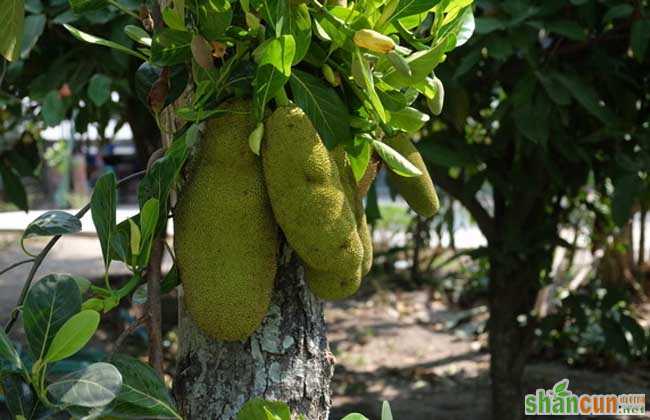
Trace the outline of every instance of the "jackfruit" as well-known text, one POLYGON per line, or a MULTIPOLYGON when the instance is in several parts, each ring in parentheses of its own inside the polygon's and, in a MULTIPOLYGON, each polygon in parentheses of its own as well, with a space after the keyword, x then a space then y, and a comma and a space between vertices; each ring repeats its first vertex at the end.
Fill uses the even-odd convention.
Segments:
POLYGON ((415 177, 402 177, 389 169, 389 176, 390 180, 400 194, 415 212, 424 217, 431 217, 439 210, 439 200, 434 186, 422 157, 406 133, 402 133, 386 140, 386 143, 401 154, 421 171, 422 175, 415 177))
POLYGON ((373 259, 372 238, 368 226, 361 194, 351 166, 342 147, 337 147, 333 152, 334 158, 338 168, 341 181, 345 191, 346 196, 354 211, 357 230, 363 246, 363 255, 361 275, 364 276, 370 271, 372 265, 373 259))
POLYGON ((205 132, 194 159, 190 164, 189 176, 179 195, 179 201, 175 211, 175 231, 174 246, 184 291, 184 303, 194 321, 206 334, 215 339, 230 341, 244 340, 256 330, 267 313, 275 278, 278 243, 278 232, 264 184, 261 163, 249 148, 248 138, 257 125, 250 112, 253 108, 251 102, 235 101, 226 105, 229 114, 207 121, 205 132))
POLYGON ((359 288, 362 276, 360 267, 351 275, 344 277, 331 273, 315 270, 305 265, 305 277, 312 293, 322 299, 329 300, 338 300, 347 298, 354 294, 359 288))
POLYGON ((328 273, 344 278, 352 277, 358 271, 364 257, 363 246, 356 227, 355 213, 346 196, 335 161, 324 145, 307 115, 297 106, 279 107, 266 121, 265 140, 262 145, 262 159, 265 180, 274 215, 292 248, 311 269, 328 273))

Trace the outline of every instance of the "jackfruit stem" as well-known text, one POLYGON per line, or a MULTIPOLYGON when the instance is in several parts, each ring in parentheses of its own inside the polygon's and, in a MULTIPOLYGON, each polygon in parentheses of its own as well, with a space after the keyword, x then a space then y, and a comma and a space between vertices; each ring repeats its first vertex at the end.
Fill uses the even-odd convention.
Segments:
POLYGON ((281 87, 276 93, 274 97, 277 105, 280 106, 288 106, 290 103, 289 99, 287 95, 284 87, 281 87))

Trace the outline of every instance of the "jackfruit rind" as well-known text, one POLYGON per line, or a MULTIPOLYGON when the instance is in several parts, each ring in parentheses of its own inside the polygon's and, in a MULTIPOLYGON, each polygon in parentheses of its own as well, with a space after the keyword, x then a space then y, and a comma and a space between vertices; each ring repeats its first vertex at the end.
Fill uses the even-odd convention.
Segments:
POLYGON ((341 181, 349 201, 354 210, 357 229, 363 248, 363 255, 361 276, 365 276, 370 271, 373 261, 373 255, 372 240, 369 228, 367 223, 366 216, 361 194, 351 166, 343 147, 339 146, 333 152, 334 158, 338 168, 341 181))
POLYGON ((363 257, 363 246, 356 228, 355 214, 346 197, 335 162, 318 135, 307 115, 297 106, 279 107, 266 122, 265 137, 262 146, 262 156, 264 175, 274 215, 291 246, 306 264, 316 270, 331 273, 344 278, 354 275, 361 265, 363 257))
POLYGON ((244 340, 256 330, 266 315, 272 292, 276 270, 276 255, 278 247, 277 229, 265 188, 260 161, 249 148, 248 137, 255 128, 255 121, 250 113, 251 102, 237 101, 227 105, 230 112, 224 116, 207 121, 205 132, 189 171, 189 177, 181 191, 175 213, 175 251, 184 291, 184 304, 199 328, 212 338, 229 341, 244 340))
POLYGON ((327 300, 339 300, 347 298, 353 295, 359 288, 362 276, 360 267, 352 274, 346 277, 342 277, 332 273, 315 270, 305 265, 305 276, 308 285, 312 293, 319 298, 327 300))
POLYGON ((438 196, 425 164, 420 154, 410 139, 408 135, 403 133, 386 140, 386 143, 401 154, 422 172, 422 175, 415 177, 404 177, 397 174, 389 169, 389 177, 391 182, 400 194, 415 212, 424 217, 430 217, 437 213, 439 206, 438 196))

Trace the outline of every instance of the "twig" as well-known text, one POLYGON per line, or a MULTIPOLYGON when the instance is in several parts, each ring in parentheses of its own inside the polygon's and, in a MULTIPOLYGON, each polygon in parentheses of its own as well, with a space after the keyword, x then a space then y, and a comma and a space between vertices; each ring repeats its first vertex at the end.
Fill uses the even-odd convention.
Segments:
POLYGON ((162 321, 160 294, 161 281, 162 275, 161 270, 161 266, 164 249, 163 242, 165 237, 157 237, 153 244, 147 272, 147 311, 148 321, 147 325, 149 344, 149 363, 161 376, 163 372, 162 335, 161 327, 162 321))
POLYGON ((145 314, 129 325, 120 335, 117 339, 114 347, 108 359, 110 360, 113 356, 119 349, 127 337, 132 334, 140 327, 148 321, 148 314, 145 314))
POLYGON ((14 268, 15 268, 24 264, 32 262, 36 259, 33 258, 32 258, 17 262, 0 271, 0 275, 2 275, 11 270, 14 268))
MULTIPOLYGON (((55 235, 48 243, 38 255, 33 260, 33 264, 22 290, 16 305, 16 310, 13 311, 10 319, 5 328, 5 332, 9 333, 17 319, 19 315, 19 309, 22 305, 36 273, 38 269, 47 255, 61 237, 63 235, 55 235)), ((119 180, 116 187, 119 187, 132 180, 145 174, 145 171, 139 171, 119 180)), ((80 218, 90 210, 90 202, 75 214, 75 217, 80 218)))

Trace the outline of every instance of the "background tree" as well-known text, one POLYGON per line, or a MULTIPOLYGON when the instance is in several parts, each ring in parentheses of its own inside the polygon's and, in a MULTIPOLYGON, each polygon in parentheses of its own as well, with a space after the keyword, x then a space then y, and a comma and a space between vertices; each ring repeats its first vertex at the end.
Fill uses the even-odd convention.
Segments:
POLYGON ((532 311, 537 293, 542 285, 548 282, 553 253, 557 246, 571 246, 559 236, 568 216, 576 206, 594 199, 582 193, 588 185, 610 204, 614 219, 620 226, 627 222, 634 199, 642 184, 647 184, 649 161, 647 46, 650 23, 645 4, 617 1, 480 1, 477 6, 477 35, 463 57, 452 57, 438 72, 445 83, 448 102, 442 116, 444 126, 432 125, 419 145, 436 183, 467 208, 487 239, 488 245, 483 251, 490 263, 489 304, 490 310, 489 333, 494 418, 515 419, 523 416, 521 380, 528 352, 536 337, 537 322, 532 311), (476 199, 476 191, 488 187, 492 197, 492 206, 483 205, 476 199))

